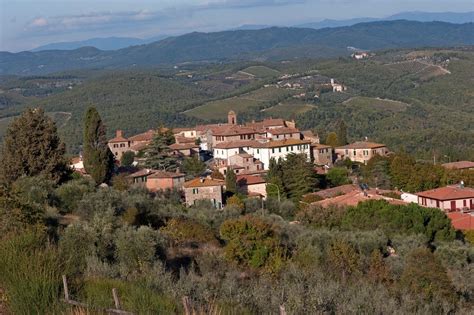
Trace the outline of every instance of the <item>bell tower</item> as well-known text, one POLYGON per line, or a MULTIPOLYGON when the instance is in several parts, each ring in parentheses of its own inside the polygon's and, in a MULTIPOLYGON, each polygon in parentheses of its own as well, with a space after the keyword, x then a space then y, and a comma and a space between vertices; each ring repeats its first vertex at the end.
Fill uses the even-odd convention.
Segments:
POLYGON ((231 110, 230 112, 229 110, 228 117, 228 124, 235 125, 237 124, 237 116, 235 112, 231 110))

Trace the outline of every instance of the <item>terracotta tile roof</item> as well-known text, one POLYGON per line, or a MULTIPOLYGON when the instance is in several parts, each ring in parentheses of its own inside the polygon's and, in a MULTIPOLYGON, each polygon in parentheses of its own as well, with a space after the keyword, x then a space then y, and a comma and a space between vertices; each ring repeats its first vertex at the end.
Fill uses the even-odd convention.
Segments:
POLYGON ((253 134, 257 131, 253 128, 245 127, 243 126, 231 125, 229 126, 219 127, 212 130, 214 136, 223 136, 242 135, 253 134))
POLYGON ((366 197, 363 192, 354 190, 346 194, 339 196, 337 196, 319 201, 312 203, 312 205, 318 205, 324 207, 331 205, 348 206, 357 206, 359 202, 370 200, 385 200, 392 204, 401 205, 406 205, 407 203, 403 201, 398 199, 394 199, 374 194, 368 194, 366 197))
POLYGON ((128 142, 129 140, 123 136, 123 134, 122 130, 116 130, 116 136, 108 141, 110 143, 124 142, 128 142))
POLYGON ((371 142, 363 141, 359 141, 345 146, 336 147, 336 149, 373 149, 385 147, 385 145, 383 144, 371 142))
POLYGON ((443 167, 450 169, 467 169, 474 168, 474 162, 470 161, 459 161, 457 162, 453 162, 442 164, 443 167))
POLYGON ((175 136, 176 143, 195 143, 196 139, 197 138, 190 138, 179 136, 175 136))
POLYGON ((447 186, 431 190, 420 192, 416 194, 417 196, 441 201, 452 200, 463 199, 474 198, 474 189, 466 187, 461 189, 459 186, 447 186))
POLYGON ((311 147, 318 149, 321 149, 332 148, 331 146, 317 143, 311 143, 311 147))
POLYGON ((253 140, 244 140, 240 141, 236 141, 222 142, 215 145, 212 147, 219 149, 229 149, 234 148, 251 147, 255 146, 258 142, 253 140))
POLYGON ((169 146, 169 147, 174 150, 180 150, 195 149, 199 149, 200 146, 194 143, 176 143, 169 146))
POLYGON ((218 123, 220 124, 215 124, 197 125, 195 130, 203 132, 204 131, 211 130, 217 128, 228 126, 232 126, 230 124, 226 123, 218 123))
POLYGON ((312 142, 308 140, 290 139, 285 139, 283 140, 274 140, 266 142, 257 142, 255 143, 257 144, 252 147, 259 148, 272 148, 288 146, 295 145, 309 144, 312 142))
POLYGON ((142 142, 135 144, 131 146, 130 145, 130 150, 133 151, 137 152, 142 150, 146 148, 149 144, 152 141, 148 141, 146 142, 142 142))
POLYGON ((173 128, 172 130, 174 134, 175 134, 186 131, 194 131, 197 129, 194 127, 184 127, 182 128, 173 128))
POLYGON ((235 155, 245 158, 253 158, 253 156, 247 153, 240 153, 235 155))
POLYGON ((282 127, 278 127, 280 128, 269 129, 267 132, 272 134, 275 135, 288 134, 297 133, 301 132, 296 128, 282 127))
POLYGON ((347 184, 345 185, 339 186, 332 188, 322 190, 314 193, 314 194, 319 196, 323 198, 329 198, 344 194, 346 194, 353 191, 360 191, 358 187, 355 185, 351 184, 347 184))
POLYGON ((146 141, 150 141, 152 140, 155 133, 155 131, 151 129, 143 133, 138 134, 129 138, 130 141, 139 142, 146 141))
POLYGON ((451 212, 446 215, 450 218, 452 226, 456 229, 461 230, 474 230, 474 213, 473 213, 451 212))
POLYGON ((155 171, 150 175, 147 177, 151 179, 154 178, 174 178, 183 177, 186 175, 181 173, 175 172, 157 171, 155 171))
POLYGON ((186 188, 208 187, 215 186, 224 186, 226 181, 222 180, 206 178, 202 179, 200 178, 196 178, 194 179, 186 182, 182 185, 186 188))
POLYGON ((150 175, 154 173, 155 171, 156 170, 146 169, 142 169, 129 175, 128 176, 128 177, 133 178, 141 177, 150 175))
POLYGON ((237 184, 240 186, 250 185, 261 184, 266 183, 265 179, 260 176, 252 175, 238 175, 237 178, 237 184))

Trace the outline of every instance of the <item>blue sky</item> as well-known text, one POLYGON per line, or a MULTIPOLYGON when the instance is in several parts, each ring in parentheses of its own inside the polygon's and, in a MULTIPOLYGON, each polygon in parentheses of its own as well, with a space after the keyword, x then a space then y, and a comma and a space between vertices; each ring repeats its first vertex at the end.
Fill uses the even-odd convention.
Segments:
POLYGON ((216 31, 232 28, 246 24, 285 25, 292 25, 322 20, 326 18, 341 19, 360 17, 381 17, 404 11, 418 11, 440 12, 444 11, 463 12, 474 10, 474 0, 456 0, 154 0, 94 0, 0 0, 0 51, 14 51, 27 50, 45 44, 54 42, 80 40, 94 37, 125 36, 145 38, 163 34, 172 35, 195 31, 216 31))

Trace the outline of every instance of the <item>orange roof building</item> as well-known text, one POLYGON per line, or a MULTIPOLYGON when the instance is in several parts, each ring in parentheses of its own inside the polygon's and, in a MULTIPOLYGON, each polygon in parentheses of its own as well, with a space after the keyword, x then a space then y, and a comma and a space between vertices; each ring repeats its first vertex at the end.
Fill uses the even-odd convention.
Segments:
POLYGON ((426 191, 421 192, 416 194, 418 197, 418 204, 422 205, 422 206, 439 208, 446 211, 459 211, 470 210, 474 211, 474 189, 472 188, 463 187, 461 184, 456 186, 448 186, 426 191))

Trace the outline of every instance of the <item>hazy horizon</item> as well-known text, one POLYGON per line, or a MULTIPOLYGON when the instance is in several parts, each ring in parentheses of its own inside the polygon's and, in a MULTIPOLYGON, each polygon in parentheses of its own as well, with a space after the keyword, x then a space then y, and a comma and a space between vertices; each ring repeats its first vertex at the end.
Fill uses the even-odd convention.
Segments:
POLYGON ((332 1, 326 0, 200 0, 166 0, 157 2, 149 0, 138 0, 133 2, 108 0, 96 1, 55 0, 43 1, 19 0, 15 1, 3 0, 0 5, 1 21, 0 51, 10 51, 14 52, 32 49, 49 43, 84 40, 92 38, 113 37, 126 37, 147 38, 162 35, 176 35, 196 31, 208 32, 229 29, 245 25, 267 25, 288 26, 330 19, 346 19, 366 17, 381 18, 402 12, 420 11, 429 12, 455 12, 462 13, 474 10, 474 3, 470 1, 402 0, 360 1, 336 0, 332 1))

